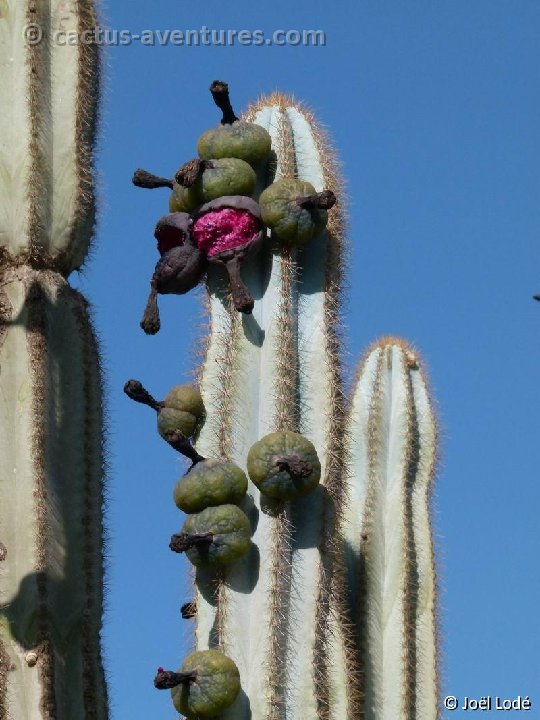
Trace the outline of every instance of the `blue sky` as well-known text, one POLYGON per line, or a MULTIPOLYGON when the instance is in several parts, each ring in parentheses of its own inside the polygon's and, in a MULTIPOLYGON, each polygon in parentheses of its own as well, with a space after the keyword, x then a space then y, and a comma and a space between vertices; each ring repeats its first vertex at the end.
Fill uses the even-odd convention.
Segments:
POLYGON ((194 154, 198 133, 217 122, 207 87, 214 78, 228 80, 237 109, 259 95, 279 88, 305 101, 331 133, 343 165, 350 202, 350 262, 345 321, 348 333, 345 357, 349 376, 363 348, 381 335, 398 334, 414 342, 427 361, 438 406, 442 432, 441 465, 434 498, 441 591, 443 691, 460 697, 529 695, 537 709, 540 705, 540 638, 539 509, 540 305, 530 298, 540 291, 540 62, 540 4, 535 0, 419 0, 297 1, 274 0, 271 6, 238 0, 233 3, 135 0, 107 4, 103 14, 110 29, 172 29, 323 29, 327 35, 325 47, 151 47, 138 44, 108 48, 99 162, 101 215, 94 254, 84 274, 71 279, 95 305, 95 320, 103 344, 109 392, 110 440, 108 603, 104 636, 114 719, 176 718, 167 693, 154 691, 152 680, 157 665, 176 666, 189 649, 190 629, 179 617, 179 607, 189 596, 186 561, 167 550, 168 537, 182 522, 170 496, 184 465, 155 434, 153 413, 126 400, 121 388, 128 378, 140 378, 158 398, 171 386, 188 380, 193 361, 190 349, 198 336, 199 298, 166 298, 161 302, 163 329, 156 337, 145 337, 138 325, 156 257, 152 232, 156 219, 166 211, 167 192, 148 193, 131 187, 130 176, 137 166, 168 175, 194 154))

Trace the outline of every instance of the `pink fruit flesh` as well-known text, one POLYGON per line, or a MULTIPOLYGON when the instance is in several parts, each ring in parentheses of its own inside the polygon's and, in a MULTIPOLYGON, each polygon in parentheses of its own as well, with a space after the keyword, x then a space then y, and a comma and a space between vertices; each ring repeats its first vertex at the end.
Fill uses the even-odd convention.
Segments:
POLYGON ((193 236, 199 249, 203 250, 209 256, 213 256, 226 250, 245 245, 255 239, 261 228, 260 221, 248 211, 229 208, 222 209, 208 212, 197 219, 193 227, 193 236))

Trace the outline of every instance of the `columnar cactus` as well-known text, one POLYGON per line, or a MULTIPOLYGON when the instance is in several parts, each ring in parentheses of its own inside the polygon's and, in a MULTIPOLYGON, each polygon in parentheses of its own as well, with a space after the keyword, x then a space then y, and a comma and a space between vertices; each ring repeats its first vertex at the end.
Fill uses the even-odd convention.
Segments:
POLYGON ((250 447, 270 432, 297 431, 314 444, 321 462, 321 483, 311 494, 288 501, 267 498, 252 483, 241 506, 251 519, 253 544, 249 553, 219 573, 198 568, 193 579, 197 610, 196 649, 219 648, 238 665, 242 691, 233 704, 219 715, 220 720, 357 720, 434 720, 439 716, 435 619, 435 586, 428 504, 435 459, 436 428, 418 357, 403 341, 388 339, 378 344, 367 358, 350 403, 344 397, 339 347, 341 298, 345 248, 342 185, 329 143, 310 113, 292 99, 276 93, 252 106, 244 117, 269 130, 275 159, 258 170, 258 193, 275 180, 299 178, 311 184, 317 194, 331 187, 338 196, 338 206, 329 212, 328 229, 305 243, 283 242, 283 237, 270 232, 269 249, 243 266, 243 278, 255 302, 250 316, 237 313, 221 274, 208 273, 210 329, 198 380, 208 416, 196 446, 204 456, 225 459, 245 467, 250 447))
POLYGON ((437 430, 421 359, 416 351, 399 338, 384 338, 371 347, 359 367, 348 417, 347 451, 352 479, 345 511, 344 524, 348 611, 356 626, 362 675, 364 717, 371 720, 425 720, 437 718, 438 686, 438 667, 436 627, 436 588, 429 499, 437 458, 437 430))
POLYGON ((0 12, 0 94, 4 104, 0 119, 0 424, 0 540, 2 544, 0 571, 0 717, 21 720, 52 720, 58 718, 106 719, 107 703, 100 648, 103 560, 102 515, 103 493, 103 464, 101 375, 98 350, 85 299, 68 285, 67 276, 83 264, 93 232, 95 216, 92 170, 99 87, 99 63, 95 44, 54 44, 55 31, 93 32, 96 22, 93 0, 66 3, 58 0, 6 0, 0 12))
MULTIPOLYGON (((211 329, 200 381, 208 418, 197 444, 203 454, 222 456, 244 466, 251 445, 269 432, 283 430, 299 431, 316 446, 322 465, 321 487, 305 498, 279 505, 265 499, 254 486, 250 487, 254 550, 219 579, 216 587, 207 587, 201 574, 197 579, 197 646, 218 645, 238 663, 244 693, 222 718, 248 717, 248 707, 254 718, 311 718, 328 706, 333 693, 329 676, 332 655, 339 636, 331 633, 330 605, 339 588, 330 569, 339 564, 337 523, 342 509, 344 486, 343 461, 343 400, 338 342, 338 319, 342 271, 343 217, 338 211, 331 216, 328 232, 314 239, 304 251, 277 249, 245 267, 244 278, 256 302, 251 317, 240 317, 221 293, 218 278, 209 277, 211 329)), ((298 176, 310 180, 317 191, 339 184, 337 169, 323 137, 309 114, 283 96, 277 95, 251 108, 246 116, 269 130, 277 160, 260 172, 260 189, 277 178, 298 176)), ((346 674, 351 681, 355 673, 352 667, 346 674)))
MULTIPOLYGON (((174 705, 193 718, 207 714, 189 708, 190 681, 194 703, 201 691, 198 675, 219 695, 221 663, 230 664, 241 680, 216 713, 220 720, 435 720, 439 717, 435 611, 436 587, 431 535, 429 500, 436 459, 436 427, 419 355, 402 340, 387 337, 373 346, 360 368, 350 403, 344 397, 339 346, 341 294, 345 251, 342 186, 332 151, 311 114, 291 99, 277 93, 253 105, 239 123, 233 113, 225 83, 214 82, 210 89, 223 113, 222 128, 205 133, 197 146, 203 159, 187 163, 176 175, 177 185, 194 175, 231 153, 250 159, 258 174, 253 198, 219 197, 211 201, 206 225, 197 225, 209 206, 194 207, 187 233, 193 245, 236 265, 228 283, 221 267, 207 262, 209 330, 197 381, 207 417, 196 440, 196 453, 202 453, 189 481, 180 480, 186 494, 178 506, 191 514, 169 547, 187 554, 194 566, 194 600, 181 608, 183 617, 196 617, 196 653, 219 652, 217 668, 211 673, 191 659, 179 673, 159 669, 154 683, 161 689, 182 685, 186 703, 174 705), (221 461, 246 469, 251 481, 246 495, 227 505, 213 499, 228 496, 228 481, 215 493, 216 475, 205 464, 221 461), (268 131, 253 133, 270 140, 273 154, 267 162, 251 157, 247 138, 256 125, 268 131), (238 210, 257 203, 248 223, 238 210), (244 252, 256 235, 258 254, 244 252), (246 538, 247 524, 251 524, 251 544, 246 538)), ((142 187, 171 187, 173 205, 184 196, 172 182, 138 170, 133 181, 142 187)), ((179 232, 166 238, 183 246, 187 238, 179 232)), ((178 207, 178 226, 188 207, 178 207)), ((173 214, 157 225, 171 227, 173 214)))

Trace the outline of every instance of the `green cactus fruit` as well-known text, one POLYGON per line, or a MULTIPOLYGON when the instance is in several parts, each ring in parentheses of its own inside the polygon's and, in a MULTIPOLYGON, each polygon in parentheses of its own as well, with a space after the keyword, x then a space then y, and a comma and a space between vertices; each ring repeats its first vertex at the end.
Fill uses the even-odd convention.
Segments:
POLYGON ((182 682, 171 690, 174 707, 187 718, 208 717, 214 717, 232 704, 240 692, 240 677, 238 669, 232 659, 215 649, 194 652, 187 657, 182 665, 180 672, 193 674, 193 680, 189 682, 182 682))
POLYGON ((166 439, 172 433, 180 433, 186 437, 192 437, 198 430, 205 414, 203 400, 198 390, 188 385, 179 385, 172 388, 163 402, 163 407, 158 411, 157 424, 159 434, 166 439))
POLYGON ((231 124, 221 125, 208 130, 201 135, 197 144, 198 155, 203 159, 220 158, 239 158, 252 165, 256 165, 266 160, 270 153, 271 147, 271 137, 265 129, 253 123, 238 120, 231 124))
POLYGON ((175 408, 192 414, 199 418, 204 414, 204 405, 202 397, 199 391, 194 387, 187 385, 179 385, 173 387, 166 396, 164 401, 165 407, 175 408))
POLYGON ((196 465, 189 473, 180 478, 175 487, 173 495, 176 506, 186 513, 197 513, 208 507, 240 502, 247 492, 248 481, 244 472, 235 464, 210 459, 196 465))
POLYGON ((327 209, 333 206, 336 198, 330 190, 317 194, 312 184, 302 180, 290 178, 281 178, 265 189, 261 194, 259 200, 263 222, 270 228, 275 236, 287 246, 303 246, 325 229, 328 220, 327 209))
POLYGON ((152 408, 158 415, 158 429, 163 438, 171 447, 185 456, 192 461, 192 467, 205 459, 197 452, 184 432, 192 430, 192 436, 197 437, 207 416, 199 392, 189 386, 175 386, 164 401, 158 401, 146 390, 140 381, 132 379, 125 382, 124 391, 128 397, 134 401, 152 408), (160 427, 159 413, 164 412, 160 427), (197 420, 193 430, 193 417, 197 420))
POLYGON ((159 413, 157 417, 157 425, 159 434, 165 439, 173 433, 180 433, 186 437, 191 437, 195 431, 197 424, 197 419, 190 413, 172 408, 163 408, 159 413))
POLYGON ((270 497, 284 499, 291 499, 308 494, 313 491, 319 482, 321 474, 321 466, 315 448, 312 443, 300 434, 288 431, 270 433, 252 445, 248 453, 247 466, 248 472, 252 481, 262 493, 270 497))
POLYGON ((186 552, 188 559, 196 566, 207 567, 232 563, 247 552, 251 543, 250 537, 251 531, 249 520, 243 511, 235 505, 227 504, 214 507, 209 507, 198 513, 188 516, 183 526, 181 533, 173 535, 171 539, 170 548, 176 552, 186 552))
POLYGON ((257 180, 255 172, 247 162, 233 157, 226 157, 221 159, 202 160, 192 160, 181 167, 176 174, 169 206, 181 211, 191 212, 199 206, 223 196, 234 195, 250 196, 254 189, 257 180))
POLYGON ((198 207, 200 203, 197 189, 194 187, 185 187, 174 180, 173 185, 173 189, 169 199, 169 208, 170 212, 182 212, 191 213, 198 207))
MULTIPOLYGON (((203 133, 198 140, 197 147, 200 158, 204 159, 235 158, 241 159, 252 165, 258 165, 267 159, 271 150, 271 138, 266 129, 254 123, 238 119, 234 113, 230 104, 227 83, 216 81, 209 86, 214 100, 223 113, 223 117, 220 125, 203 133)), ((235 192, 230 192, 226 194, 243 194, 235 192)))

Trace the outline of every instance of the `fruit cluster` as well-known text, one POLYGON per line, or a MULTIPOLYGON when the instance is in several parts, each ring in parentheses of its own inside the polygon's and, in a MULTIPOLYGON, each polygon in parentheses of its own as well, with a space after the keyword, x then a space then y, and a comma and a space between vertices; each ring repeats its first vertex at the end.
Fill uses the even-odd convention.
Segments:
POLYGON ((162 187, 170 187, 169 213, 158 221, 154 232, 160 257, 150 282, 151 290, 141 324, 142 329, 148 334, 155 334, 160 328, 157 294, 182 294, 190 292, 204 277, 210 264, 224 267, 228 274, 234 306, 240 312, 249 314, 253 310, 254 300, 241 278, 241 266, 246 259, 255 255, 267 240, 266 228, 271 229, 273 242, 279 247, 287 248, 302 247, 327 226, 327 211, 335 202, 335 195, 329 189, 318 194, 310 183, 294 178, 283 178, 271 183, 255 200, 258 174, 265 179, 272 170, 272 142, 269 133, 257 124, 238 119, 231 106, 227 84, 216 80, 210 87, 213 98, 223 115, 220 125, 203 133, 197 143, 198 158, 187 162, 178 170, 173 180, 158 177, 144 170, 136 170, 132 181, 136 186, 151 189, 162 187))
MULTIPOLYGON (((151 407, 157 412, 157 428, 160 435, 174 448, 188 457, 192 463, 186 474, 179 479, 174 489, 173 498, 177 507, 188 515, 179 533, 172 535, 169 547, 175 552, 185 552, 192 565, 212 570, 234 562, 247 553, 251 546, 251 526, 249 518, 240 507, 248 491, 248 479, 243 470, 234 463, 204 458, 192 446, 205 420, 204 402, 196 389, 186 385, 174 386, 163 401, 156 401, 138 380, 129 380, 123 389, 131 399, 151 407)), ((278 501, 290 500, 309 494, 318 486, 322 469, 313 444, 297 432, 285 431, 271 433, 254 443, 248 453, 246 465, 249 477, 261 493, 278 501)), ((240 690, 239 672, 234 662, 217 649, 194 652, 186 659, 179 672, 170 672, 159 668, 154 685, 161 689, 171 689, 175 708, 189 718, 214 716, 234 702, 240 690)), ((192 602, 182 608, 183 617, 192 617, 196 612, 192 602)))

